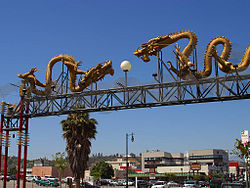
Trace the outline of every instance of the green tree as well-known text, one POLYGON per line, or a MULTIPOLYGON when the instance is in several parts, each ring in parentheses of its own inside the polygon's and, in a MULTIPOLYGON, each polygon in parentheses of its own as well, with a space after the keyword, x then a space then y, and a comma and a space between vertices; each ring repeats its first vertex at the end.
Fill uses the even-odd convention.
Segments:
POLYGON ((177 177, 176 174, 172 173, 165 173, 165 175, 168 181, 172 181, 176 180, 177 177))
MULTIPOLYGON (((65 152, 57 152, 53 157, 54 161, 53 159, 54 166, 59 170, 60 178, 59 176, 60 182, 61 182, 62 175, 65 171, 68 166, 68 164, 65 156, 65 152)), ((61 188, 61 183, 60 185, 61 188)))
POLYGON ((246 182, 248 188, 248 179, 249 175, 248 166, 248 160, 250 157, 250 142, 248 142, 244 144, 243 145, 242 140, 236 139, 236 142, 235 142, 233 151, 230 153, 236 155, 246 162, 246 169, 247 177, 246 182))
POLYGON ((17 170, 16 167, 12 167, 14 168, 10 168, 9 172, 12 176, 13 175, 17 174, 17 170))
POLYGON ((106 179, 110 179, 113 175, 114 177, 114 171, 111 165, 107 163, 104 162, 106 161, 101 161, 97 162, 95 166, 91 169, 90 175, 94 177, 94 179, 100 179, 98 178, 106 179))
POLYGON ((223 174, 215 173, 211 173, 211 175, 213 178, 217 178, 224 179, 224 175, 223 174))
POLYGON ((250 142, 249 142, 245 144, 243 144, 241 140, 237 139, 236 140, 236 141, 234 145, 234 148, 231 154, 237 155, 239 157, 244 160, 248 160, 246 159, 250 158, 250 142))
POLYGON ((68 159, 70 167, 76 182, 76 187, 79 188, 80 186, 80 179, 84 177, 84 173, 87 167, 87 163, 89 159, 89 155, 91 151, 91 139, 95 139, 96 134, 97 132, 96 128, 97 122, 95 119, 90 119, 88 113, 74 113, 76 114, 72 114, 68 115, 67 119, 61 121, 62 128, 63 132, 63 137, 66 141, 66 150, 68 155, 68 159))

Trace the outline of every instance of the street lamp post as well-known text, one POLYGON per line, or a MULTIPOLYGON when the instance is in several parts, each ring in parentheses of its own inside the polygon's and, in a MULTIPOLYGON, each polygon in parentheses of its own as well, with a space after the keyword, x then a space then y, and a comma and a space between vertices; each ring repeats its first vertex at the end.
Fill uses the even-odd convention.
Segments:
POLYGON ((128 160, 128 139, 130 135, 131 137, 131 141, 134 142, 134 134, 132 133, 130 134, 126 133, 126 188, 128 188, 128 169, 129 165, 128 160))
MULTIPOLYGON (((120 66, 122 70, 123 72, 124 70, 125 76, 125 89, 127 89, 127 73, 131 68, 131 63, 128 61, 127 60, 123 61, 120 65, 120 66)), ((124 103, 126 103, 125 91, 124 94, 124 103)), ((129 91, 127 94, 127 99, 129 102, 129 91)))

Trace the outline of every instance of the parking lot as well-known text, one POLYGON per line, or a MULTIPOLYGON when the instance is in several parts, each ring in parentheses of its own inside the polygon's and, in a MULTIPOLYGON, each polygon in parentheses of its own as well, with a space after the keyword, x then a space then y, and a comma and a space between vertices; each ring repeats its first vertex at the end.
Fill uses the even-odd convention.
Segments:
MULTIPOLYGON (((30 182, 27 182, 26 184, 26 188, 46 188, 46 186, 39 186, 34 183, 30 182)), ((10 180, 12 181, 7 182, 7 188, 16 188, 16 181, 14 180, 10 180)), ((62 188, 67 188, 69 187, 65 184, 62 184, 62 188)), ((3 181, 0 181, 0 187, 2 188, 3 186, 3 181)), ((22 188, 22 182, 21 180, 20 187, 21 188, 22 188)))
MULTIPOLYGON (((45 188, 50 186, 39 186, 34 183, 30 182, 26 182, 26 188, 45 188)), ((12 181, 7 182, 7 188, 16 188, 16 181, 14 180, 10 180, 12 181)), ((122 186, 100 186, 103 188, 122 188, 122 186)), ((68 188, 69 187, 65 184, 61 184, 63 185, 60 187, 64 188, 68 188)), ((0 187, 3 187, 3 181, 0 181, 0 187)), ((21 180, 20 187, 21 188, 22 188, 22 182, 21 180)), ((133 188, 136 186, 129 186, 129 188, 133 188)), ((174 188, 176 187, 171 187, 174 188)))

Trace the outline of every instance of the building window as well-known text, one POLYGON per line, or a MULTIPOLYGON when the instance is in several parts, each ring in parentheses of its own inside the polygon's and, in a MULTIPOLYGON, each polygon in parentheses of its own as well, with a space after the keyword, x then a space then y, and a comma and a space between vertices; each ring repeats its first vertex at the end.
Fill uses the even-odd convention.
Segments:
POLYGON ((214 159, 223 159, 223 156, 221 155, 206 155, 204 156, 191 156, 190 155, 189 160, 199 160, 214 159))

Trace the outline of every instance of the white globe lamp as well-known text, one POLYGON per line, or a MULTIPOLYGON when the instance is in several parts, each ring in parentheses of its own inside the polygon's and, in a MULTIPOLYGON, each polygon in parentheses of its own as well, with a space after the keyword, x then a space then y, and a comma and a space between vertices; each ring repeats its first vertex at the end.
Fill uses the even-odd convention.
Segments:
POLYGON ((128 61, 127 60, 123 61, 120 65, 121 69, 125 72, 129 71, 131 68, 131 63, 128 61))

